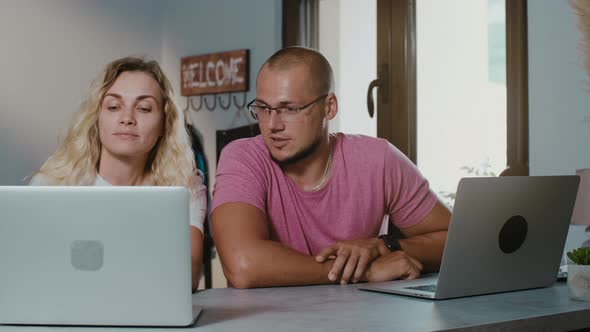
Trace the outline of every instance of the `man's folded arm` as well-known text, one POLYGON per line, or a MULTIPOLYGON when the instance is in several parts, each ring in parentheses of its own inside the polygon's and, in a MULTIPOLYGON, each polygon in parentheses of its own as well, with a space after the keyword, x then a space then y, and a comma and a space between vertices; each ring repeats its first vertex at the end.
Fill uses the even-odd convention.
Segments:
POLYGON ((313 257, 302 254, 275 241, 270 240, 269 226, 266 215, 264 212, 252 205, 244 203, 226 203, 214 209, 211 216, 214 240, 220 255, 224 273, 228 281, 233 287, 240 288, 324 284, 332 283, 327 277, 333 263, 332 259, 322 263, 317 263, 313 257))
POLYGON ((402 249, 405 253, 417 259, 423 264, 425 272, 438 271, 441 262, 447 235, 447 232, 451 216, 450 210, 438 201, 431 212, 419 223, 411 227, 399 229, 407 238, 399 241, 402 249))

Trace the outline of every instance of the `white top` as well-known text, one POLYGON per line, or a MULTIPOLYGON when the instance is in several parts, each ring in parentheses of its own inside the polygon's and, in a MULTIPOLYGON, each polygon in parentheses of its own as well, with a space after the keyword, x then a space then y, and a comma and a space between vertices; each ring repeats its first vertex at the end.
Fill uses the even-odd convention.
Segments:
MULTIPOLYGON (((204 221, 207 211, 206 189, 204 185, 199 183, 199 187, 194 190, 195 194, 191 192, 191 196, 189 204, 190 210, 190 224, 198 228, 203 234, 203 227, 204 221)), ((36 175, 30 180, 29 185, 34 186, 40 186, 49 185, 49 181, 42 175, 36 175)), ((93 185, 96 186, 113 186, 98 174, 93 185)))

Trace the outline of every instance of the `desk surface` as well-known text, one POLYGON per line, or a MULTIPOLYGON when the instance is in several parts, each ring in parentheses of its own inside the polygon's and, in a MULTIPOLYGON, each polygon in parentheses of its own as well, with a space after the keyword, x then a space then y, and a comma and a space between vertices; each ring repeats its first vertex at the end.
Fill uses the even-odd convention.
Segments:
MULTIPOLYGON (((523 330, 546 331, 574 330, 590 326, 590 302, 580 302, 569 299, 566 284, 558 282, 555 286, 548 288, 449 300, 435 301, 358 290, 352 285, 342 286, 336 285, 320 286, 254 289, 250 290, 226 289, 213 289, 193 294, 193 303, 201 305, 205 308, 194 327, 180 330, 211 331, 300 331, 305 330, 328 331, 458 331, 519 331, 523 330)), ((103 328, 12 326, 0 326, 0 331, 107 331, 163 331, 163 328, 103 328)))

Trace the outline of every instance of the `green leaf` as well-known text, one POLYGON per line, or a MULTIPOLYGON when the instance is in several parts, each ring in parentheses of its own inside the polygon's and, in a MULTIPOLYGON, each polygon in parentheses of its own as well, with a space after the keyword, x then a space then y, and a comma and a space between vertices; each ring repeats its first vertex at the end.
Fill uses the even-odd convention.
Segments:
POLYGON ((590 247, 581 247, 583 248, 578 248, 568 252, 567 253, 568 258, 574 263, 580 265, 590 265, 590 247))
POLYGON ((573 252, 567 252, 567 255, 568 257, 573 263, 578 264, 579 264, 578 259, 574 254, 573 252))

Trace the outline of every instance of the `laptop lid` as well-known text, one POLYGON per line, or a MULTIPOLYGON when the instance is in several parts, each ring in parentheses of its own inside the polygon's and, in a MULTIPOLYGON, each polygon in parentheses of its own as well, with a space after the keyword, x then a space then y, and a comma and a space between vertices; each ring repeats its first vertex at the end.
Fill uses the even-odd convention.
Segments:
MULTIPOLYGON (((580 178, 576 176, 532 176, 528 177, 462 178, 459 184, 435 293, 433 298, 441 299, 501 292, 549 286, 554 282, 568 230, 580 178)), ((428 297, 424 292, 415 290, 420 284, 420 280, 406 282, 398 281, 361 286, 365 289, 389 292, 415 296, 428 297)), ((437 281, 429 279, 429 284, 437 281)))
POLYGON ((191 291, 189 216, 189 193, 184 187, 0 187, 0 265, 2 269, 0 276, 0 323, 9 324, 105 325, 156 325, 161 326, 188 325, 193 322, 191 291))

